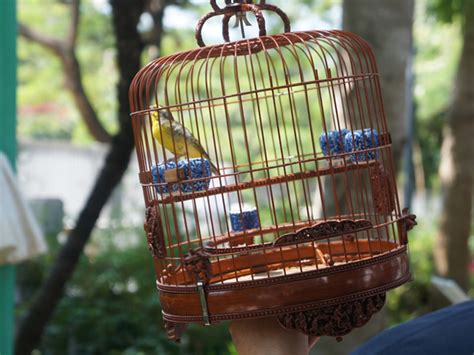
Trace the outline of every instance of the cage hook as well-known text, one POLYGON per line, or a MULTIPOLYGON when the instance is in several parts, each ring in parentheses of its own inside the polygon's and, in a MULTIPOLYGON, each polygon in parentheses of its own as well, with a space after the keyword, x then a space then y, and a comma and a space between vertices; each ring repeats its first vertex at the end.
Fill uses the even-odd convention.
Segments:
POLYGON ((205 23, 210 19, 217 16, 223 16, 223 26, 222 33, 225 42, 230 42, 228 27, 230 17, 236 16, 236 23, 235 27, 241 26, 242 37, 245 38, 245 34, 244 25, 251 26, 251 25, 246 16, 246 12, 251 12, 255 15, 260 37, 267 35, 263 11, 268 11, 276 13, 282 21, 284 26, 284 32, 290 32, 291 28, 290 21, 287 15, 279 8, 273 5, 267 4, 265 0, 261 0, 255 4, 253 0, 225 0, 226 6, 221 8, 217 4, 216 0, 211 0, 211 7, 215 10, 202 17, 198 22, 195 30, 197 43, 200 47, 204 47, 205 44, 202 38, 202 29, 205 23))
POLYGON ((242 10, 242 4, 252 4, 255 2, 252 0, 227 0, 225 1, 227 9, 228 8, 235 7, 239 10, 235 13, 235 22, 233 28, 235 28, 240 27, 241 33, 242 38, 246 38, 244 25, 247 26, 252 26, 252 25, 249 21, 246 14, 246 11, 242 10))
POLYGON ((244 25, 247 26, 251 26, 251 24, 247 18, 246 13, 242 11, 240 11, 236 13, 236 19, 235 23, 233 27, 235 28, 240 27, 241 31, 242 38, 245 38, 245 30, 244 25))

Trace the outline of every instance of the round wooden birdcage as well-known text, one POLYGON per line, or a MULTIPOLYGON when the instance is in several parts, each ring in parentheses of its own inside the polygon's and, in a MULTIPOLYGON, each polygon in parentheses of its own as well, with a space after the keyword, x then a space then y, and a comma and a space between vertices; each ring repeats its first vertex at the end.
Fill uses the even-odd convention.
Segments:
POLYGON ((224 320, 276 316, 284 327, 299 329, 308 334, 341 336, 367 322, 383 305, 386 291, 410 280, 407 250, 407 231, 415 224, 414 216, 400 209, 396 188, 390 138, 385 117, 376 62, 368 44, 355 34, 341 31, 315 31, 291 32, 288 18, 281 10, 264 2, 236 1, 221 8, 211 0, 214 11, 201 19, 196 30, 199 48, 163 57, 149 63, 134 78, 130 91, 131 114, 139 167, 139 177, 146 205, 145 231, 155 266, 164 320, 170 337, 178 340, 187 323, 213 324, 224 320), (228 27, 230 18, 235 16, 243 28, 248 11, 254 14, 259 27, 259 37, 229 42, 228 27), (207 19, 222 14, 225 44, 205 46, 200 32, 207 19), (285 33, 267 36, 262 10, 275 11, 283 20, 285 33))

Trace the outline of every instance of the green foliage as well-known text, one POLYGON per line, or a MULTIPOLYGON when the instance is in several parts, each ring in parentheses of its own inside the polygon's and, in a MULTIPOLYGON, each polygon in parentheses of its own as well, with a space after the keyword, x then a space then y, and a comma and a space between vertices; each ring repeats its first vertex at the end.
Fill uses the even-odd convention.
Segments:
POLYGON ((409 253, 413 280, 406 284, 389 292, 387 296, 386 307, 389 325, 395 325, 414 318, 433 310, 430 304, 430 280, 434 273, 434 262, 432 253, 433 247, 434 237, 436 233, 436 226, 426 221, 419 221, 419 225, 409 234, 409 253))
MULTIPOLYGON (((413 280, 400 287, 389 292, 386 303, 386 307, 388 318, 388 322, 390 326, 398 324, 412 319, 433 311, 440 305, 440 299, 436 299, 436 292, 431 284, 431 279, 435 274, 433 252, 435 237, 437 233, 437 223, 433 223, 432 219, 418 220, 418 226, 409 233, 409 252, 411 273, 413 277, 413 280)), ((471 272, 470 287, 470 296, 474 296, 474 273, 471 272)), ((471 238, 470 249, 474 253, 474 238, 471 238)))
POLYGON ((466 2, 472 0, 430 0, 428 8, 430 13, 434 15, 439 21, 447 23, 451 23, 455 21, 458 17, 462 17, 466 2))
MULTIPOLYGON (((68 353, 76 354, 224 354, 228 352, 230 337, 225 325, 209 327, 191 326, 186 333, 179 346, 169 341, 164 332, 158 293, 154 282, 155 278, 151 255, 147 251, 142 230, 118 228, 113 230, 96 231, 72 279, 67 285, 66 293, 47 328, 39 350, 43 354, 51 355, 68 353)), ((49 237, 50 251, 48 255, 22 264, 18 270, 18 282, 20 286, 22 302, 18 308, 19 316, 27 309, 32 293, 39 287, 51 264, 59 246, 55 238, 49 237)))
MULTIPOLYGON (((49 138, 72 140, 77 143, 86 143, 92 141, 76 108, 70 93, 66 90, 61 61, 46 49, 19 36, 18 45, 18 132, 20 137, 49 138)), ((115 50, 110 15, 94 2, 82 2, 81 7, 81 15, 78 40, 77 53, 81 66, 83 82, 87 93, 107 130, 112 133, 117 130, 115 84, 118 78, 114 61, 115 50)), ((41 33, 60 40, 64 39, 68 30, 70 18, 70 5, 59 2, 51 2, 46 3, 36 0, 26 2, 18 2, 19 21, 41 33)))
POLYGON ((422 155, 423 169, 425 173, 425 183, 427 188, 436 188, 438 184, 438 169, 442 136, 442 130, 445 118, 445 114, 450 101, 453 80, 457 66, 457 61, 461 47, 460 29, 459 22, 451 24, 441 24, 427 13, 427 1, 417 2, 414 30, 414 43, 415 47, 414 70, 415 79, 414 96, 416 108, 416 139, 419 143, 422 155))

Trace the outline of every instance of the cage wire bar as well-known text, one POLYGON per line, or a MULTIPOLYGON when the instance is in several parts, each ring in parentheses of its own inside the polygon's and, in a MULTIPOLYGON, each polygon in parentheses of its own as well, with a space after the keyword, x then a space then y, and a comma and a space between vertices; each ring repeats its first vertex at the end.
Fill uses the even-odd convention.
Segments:
POLYGON ((139 176, 147 209, 145 226, 149 247, 154 259, 164 316, 169 337, 178 340, 187 322, 208 324, 228 319, 277 315, 283 326, 300 329, 310 334, 342 336, 360 323, 342 329, 308 325, 329 307, 349 302, 365 302, 365 321, 383 305, 384 291, 408 281, 407 232, 414 224, 414 216, 400 209, 394 173, 394 166, 375 58, 368 44, 355 34, 341 31, 316 31, 290 32, 288 17, 279 9, 266 3, 228 2, 223 9, 211 1, 215 11, 203 17, 197 28, 199 48, 159 58, 146 65, 136 76, 130 88, 131 115, 139 167, 139 176), (228 25, 230 17, 254 12, 260 31, 259 37, 229 42, 228 25), (224 14, 224 44, 204 46, 200 30, 207 19, 224 14), (267 36, 261 10, 277 11, 285 26, 285 33, 267 36), (306 328, 295 323, 295 311, 305 311, 306 328))

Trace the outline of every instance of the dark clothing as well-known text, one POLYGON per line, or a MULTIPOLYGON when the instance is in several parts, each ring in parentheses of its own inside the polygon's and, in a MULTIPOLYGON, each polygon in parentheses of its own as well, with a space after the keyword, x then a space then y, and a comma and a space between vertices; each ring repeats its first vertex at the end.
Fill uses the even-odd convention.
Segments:
POLYGON ((382 332, 355 350, 351 355, 370 355, 374 354, 393 355, 397 354, 408 355, 412 354, 421 355, 427 354, 432 355, 474 355, 474 301, 468 301, 456 305, 445 308, 418 318, 382 332))

